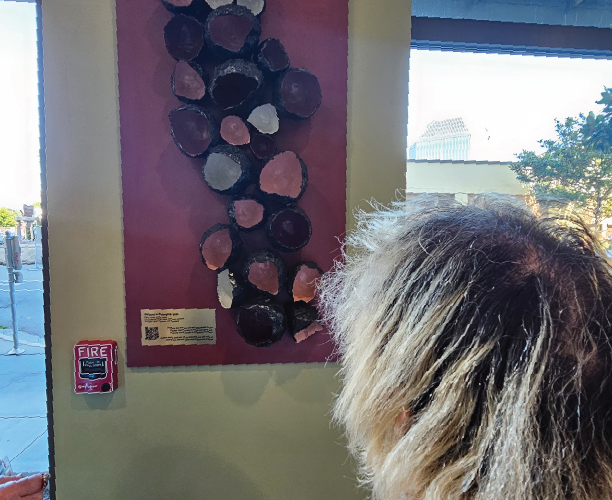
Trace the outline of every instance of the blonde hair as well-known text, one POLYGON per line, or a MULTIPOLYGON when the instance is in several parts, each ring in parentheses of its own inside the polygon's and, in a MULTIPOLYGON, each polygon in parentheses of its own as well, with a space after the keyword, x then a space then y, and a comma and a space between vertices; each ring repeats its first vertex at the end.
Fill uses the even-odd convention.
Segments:
POLYGON ((475 500, 612 499, 612 344, 612 280, 610 267, 596 241, 579 219, 538 219, 524 207, 495 198, 481 198, 476 206, 463 206, 453 202, 425 197, 359 216, 357 230, 347 239, 348 255, 321 281, 320 294, 322 314, 339 347, 343 387, 333 406, 335 420, 345 428, 350 452, 359 460, 361 481, 371 488, 374 499, 475 500), (395 423, 398 415, 406 410, 410 415, 409 424, 398 434, 395 423))

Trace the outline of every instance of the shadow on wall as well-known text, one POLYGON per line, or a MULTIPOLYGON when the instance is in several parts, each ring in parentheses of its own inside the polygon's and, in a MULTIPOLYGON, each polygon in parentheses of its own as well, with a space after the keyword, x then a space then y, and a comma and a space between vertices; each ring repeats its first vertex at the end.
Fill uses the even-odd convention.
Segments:
POLYGON ((221 380, 223 387, 224 395, 231 401, 239 406, 246 408, 254 405, 259 401, 273 375, 274 369, 269 365, 257 367, 241 365, 242 366, 233 366, 231 370, 223 370, 221 373, 221 380), (248 375, 249 383, 245 385, 245 371, 248 371, 248 375))
POLYGON ((339 389, 339 380, 330 377, 325 384, 320 384, 320 379, 317 375, 318 371, 326 366, 336 368, 336 363, 320 363, 298 364, 289 363, 280 365, 234 365, 231 370, 222 370, 221 379, 225 396, 231 401, 242 407, 250 407, 257 403, 263 394, 270 380, 273 380, 275 385, 282 389, 286 395, 295 401, 304 403, 330 405, 332 394, 339 389), (245 385, 245 372, 248 372, 249 383, 245 385))
MULTIPOLYGON (((326 368, 336 371, 338 367, 334 361, 327 363, 298 363, 247 365, 213 365, 165 367, 132 367, 127 370, 134 373, 217 373, 222 385, 224 397, 239 407, 248 408, 258 404, 271 381, 294 401, 312 404, 316 403, 328 406, 331 402, 333 394, 339 390, 339 379, 332 377, 324 377, 325 383, 321 383, 320 370, 326 368)), ((73 409, 84 409, 85 403, 91 409, 115 409, 125 407, 125 395, 103 395, 97 395, 97 401, 83 403, 81 398, 75 398, 78 402, 73 409)), ((123 389, 124 381, 122 371, 119 371, 119 386, 123 389)), ((119 364, 123 360, 121 349, 119 355, 119 364)), ((121 390, 116 392, 121 394, 125 390, 121 390)))
POLYGON ((188 449, 161 447, 148 447, 146 443, 142 443, 132 463, 123 469, 123 475, 116 477, 109 481, 109 489, 114 490, 112 497, 119 499, 145 500, 194 499, 193 491, 201 492, 197 499, 216 500, 264 500, 265 496, 244 473, 218 455, 204 449, 188 449), (151 474, 151 470, 164 470, 163 474, 151 474), (160 467, 160 462, 164 463, 165 467, 160 467))

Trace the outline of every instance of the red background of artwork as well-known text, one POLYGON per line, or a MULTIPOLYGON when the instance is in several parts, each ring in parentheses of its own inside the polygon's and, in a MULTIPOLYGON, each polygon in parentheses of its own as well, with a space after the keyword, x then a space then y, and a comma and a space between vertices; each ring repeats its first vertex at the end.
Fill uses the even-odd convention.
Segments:
MULTIPOLYGON (((192 160, 182 155, 171 140, 167 113, 182 104, 171 94, 170 79, 175 62, 164 49, 163 28, 171 17, 158 0, 119 0, 117 4, 117 22, 123 201, 128 366, 161 366, 315 362, 329 360, 334 347, 326 333, 321 332, 297 345, 287 333, 280 342, 266 348, 257 348, 246 344, 238 334, 230 312, 220 308, 216 293, 216 274, 201 263, 198 247, 202 233, 217 222, 228 223, 226 208, 231 198, 211 192, 201 177, 202 160, 192 160), (140 309, 178 309, 183 308, 216 308, 217 344, 197 346, 141 346, 140 309)), ((289 54, 292 66, 306 68, 319 78, 323 95, 322 105, 312 119, 298 122, 283 119, 277 141, 279 151, 292 150, 299 154, 308 166, 309 186, 298 204, 311 218, 313 234, 309 244, 298 253, 286 254, 288 264, 311 259, 327 271, 339 254, 340 242, 345 230, 348 0, 269 0, 262 16, 262 39, 272 36, 280 39, 289 54)))

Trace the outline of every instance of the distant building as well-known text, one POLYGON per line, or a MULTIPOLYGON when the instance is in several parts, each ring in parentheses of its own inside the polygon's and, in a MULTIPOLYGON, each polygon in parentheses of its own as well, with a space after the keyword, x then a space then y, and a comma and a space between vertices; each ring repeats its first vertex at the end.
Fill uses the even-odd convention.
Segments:
POLYGON ((410 146, 408 157, 413 160, 458 160, 467 161, 469 158, 471 136, 461 117, 439 121, 434 121, 429 124, 425 132, 415 143, 410 146))

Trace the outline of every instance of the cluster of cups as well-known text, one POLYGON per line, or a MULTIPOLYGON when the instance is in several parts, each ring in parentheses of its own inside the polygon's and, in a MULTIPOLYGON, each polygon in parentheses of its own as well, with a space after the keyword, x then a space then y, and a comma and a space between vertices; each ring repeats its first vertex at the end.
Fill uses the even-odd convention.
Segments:
POLYGON ((261 40, 260 17, 265 9, 265 0, 162 0, 162 4, 174 15, 164 28, 165 48, 177 62, 171 79, 172 93, 185 104, 174 109, 169 114, 171 134, 179 150, 189 158, 202 158, 202 171, 205 183, 214 192, 231 197, 228 208, 229 224, 216 224, 203 234, 200 245, 202 260, 209 269, 217 272, 217 289, 221 306, 234 311, 238 331, 247 343, 260 347, 272 345, 288 330, 296 342, 301 342, 321 329, 316 308, 312 304, 322 271, 314 262, 301 262, 286 272, 281 253, 299 251, 309 242, 312 232, 310 219, 296 204, 308 185, 307 165, 294 151, 277 151, 275 138, 280 126, 279 116, 300 120, 310 118, 319 108, 322 98, 321 88, 316 76, 304 69, 291 67, 289 56, 279 39, 271 38, 261 40), (260 229, 264 231, 270 247, 246 253, 241 234, 260 229))

